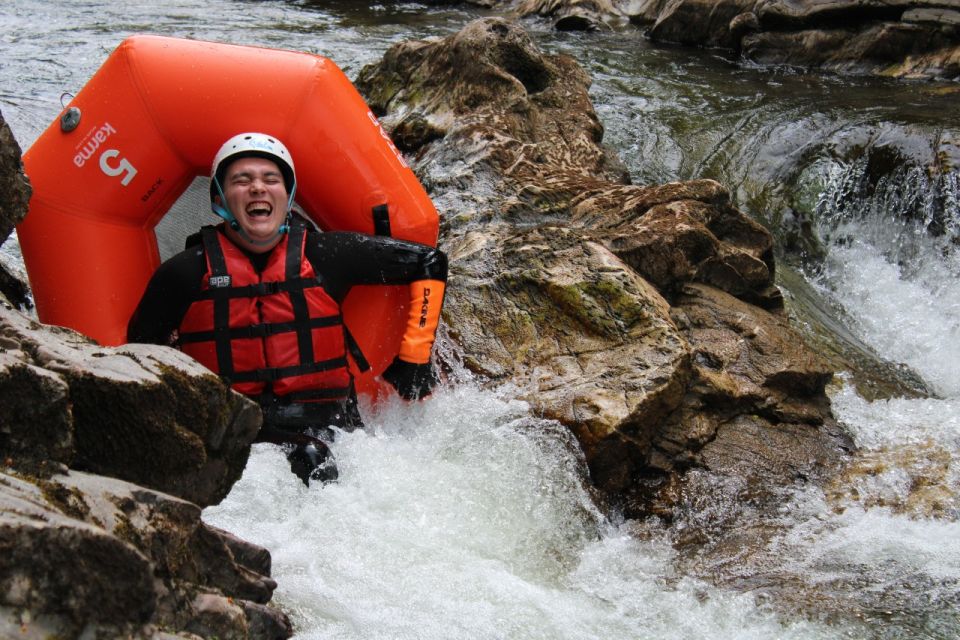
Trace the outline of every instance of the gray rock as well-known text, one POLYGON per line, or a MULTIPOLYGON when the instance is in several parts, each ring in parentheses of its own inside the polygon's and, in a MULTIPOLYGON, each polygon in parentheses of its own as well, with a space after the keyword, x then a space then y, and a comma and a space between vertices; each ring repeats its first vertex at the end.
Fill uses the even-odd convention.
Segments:
POLYGON ((180 352, 164 347, 141 345, 105 348, 70 330, 39 325, 14 310, 0 305, 0 340, 6 352, 0 355, 0 399, 9 402, 0 430, 9 436, 0 442, 0 456, 10 457, 14 465, 36 472, 35 464, 50 460, 168 492, 204 506, 220 502, 241 474, 261 419, 257 405, 227 388, 216 376, 180 352))
POLYGON ((20 222, 26 214, 28 202, 32 194, 32 188, 24 172, 20 147, 0 112, 0 244, 6 241, 16 224, 20 222))
MULTIPOLYGON (((26 215, 28 202, 32 194, 32 189, 29 181, 25 174, 21 156, 21 150, 6 122, 0 112, 0 244, 5 243, 14 228, 26 215)), ((28 294, 29 288, 25 282, 5 265, 0 263, 0 293, 20 309, 30 308, 32 304, 28 294)))
POLYGON ((6 550, 0 559, 0 625, 19 626, 25 633, 42 631, 75 638, 83 631, 94 637, 160 637, 158 628, 177 633, 203 631, 204 637, 285 638, 291 634, 289 622, 280 611, 264 607, 276 586, 273 580, 238 561, 229 550, 238 543, 200 521, 201 510, 195 504, 116 479, 73 471, 40 479, 0 472, 0 546, 6 550))
POLYGON ((952 79, 960 76, 960 7, 955 0, 718 0, 649 0, 645 2, 631 2, 624 10, 633 22, 646 26, 651 40, 732 49, 754 62, 854 74, 869 74, 899 77, 952 79))
POLYGON ((921 8, 917 9, 912 9, 904 12, 901 18, 904 22, 923 23, 930 23, 955 27, 960 25, 960 10, 955 9, 935 8, 921 8))
POLYGON ((522 0, 514 5, 513 9, 521 17, 536 15, 553 18, 555 28, 562 31, 590 31, 625 23, 626 19, 612 0, 522 0))
MULTIPOLYGON (((106 348, 71 330, 39 324, 25 317, 0 295, 0 470, 0 572, 0 637, 197 638, 192 628, 202 628, 208 637, 284 639, 293 632, 284 613, 267 605, 276 585, 269 577, 269 552, 206 526, 200 519, 201 507, 221 501, 241 474, 261 420, 259 408, 191 359, 170 348, 140 345, 106 348), (219 600, 230 603, 229 615, 215 615, 193 604, 219 600)), ((0 118, 0 230, 5 238, 25 213, 30 187, 24 176, 18 147, 0 118)), ((9 295, 9 281, 0 278, 0 289, 9 295)))

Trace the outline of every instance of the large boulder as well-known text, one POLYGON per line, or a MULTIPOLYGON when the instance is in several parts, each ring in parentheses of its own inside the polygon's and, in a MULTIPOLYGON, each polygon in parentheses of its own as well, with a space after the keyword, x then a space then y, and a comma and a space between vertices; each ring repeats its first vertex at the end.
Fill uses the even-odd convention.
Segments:
POLYGON ((180 352, 162 346, 130 345, 116 348, 104 347, 69 329, 40 325, 0 302, 0 399, 5 413, 0 425, 0 459, 7 459, 10 466, 32 473, 53 472, 66 466, 126 480, 181 497, 202 506, 219 503, 241 475, 261 419, 258 406, 230 390, 217 376, 180 352))
POLYGON ((555 28, 562 31, 591 31, 626 23, 627 19, 613 0, 517 0, 512 9, 520 16, 538 15, 552 19, 555 28))
MULTIPOLYGON (((30 182, 24 173, 20 147, 0 112, 0 245, 7 241, 15 226, 26 216, 28 202, 32 193, 30 182)), ((0 260, 0 293, 19 308, 26 308, 32 305, 28 293, 28 287, 21 276, 0 260)))
POLYGON ((28 201, 32 193, 30 183, 24 173, 20 148, 1 113, 0 114, 0 244, 6 241, 16 224, 20 222, 26 214, 28 201))
POLYGON ((453 268, 445 311, 454 338, 463 346, 466 365, 492 379, 512 379, 540 412, 569 426, 577 436, 599 486, 628 486, 644 451, 649 450, 656 426, 681 403, 690 373, 689 347, 670 318, 668 304, 652 285, 636 274, 598 240, 569 227, 545 226, 523 232, 500 226, 468 233, 448 245, 453 268))
POLYGON ((509 18, 533 16, 552 20, 557 30, 578 30, 617 29, 629 23, 639 26, 652 41, 732 50, 751 62, 853 74, 867 74, 912 78, 954 79, 960 77, 960 5, 954 0, 466 0, 472 4, 500 11, 509 18))
POLYGON ((445 214, 442 241, 452 260, 445 317, 469 367, 491 380, 514 382, 537 410, 568 425, 582 444, 593 481, 632 515, 667 514, 677 505, 675 491, 691 469, 707 470, 765 487, 771 506, 776 489, 795 482, 823 481, 842 464, 849 444, 833 421, 824 389, 832 373, 789 326, 775 285, 771 234, 733 207, 726 189, 709 179, 645 187, 628 184, 617 158, 602 145, 602 130, 587 94, 589 80, 570 58, 544 55, 518 25, 497 19, 478 20, 444 41, 401 43, 388 51, 381 62, 363 70, 358 84, 384 123, 415 157, 415 168, 445 214), (751 442, 751 455, 736 456, 738 442, 751 442), (783 460, 785 440, 799 443, 783 460))
POLYGON ((205 524, 200 519, 201 508, 192 503, 119 480, 73 471, 44 480, 0 471, 0 585, 0 636, 21 638, 82 637, 194 638, 198 637, 282 639, 291 636, 290 622, 282 612, 265 606, 277 584, 269 578, 269 553, 205 524))

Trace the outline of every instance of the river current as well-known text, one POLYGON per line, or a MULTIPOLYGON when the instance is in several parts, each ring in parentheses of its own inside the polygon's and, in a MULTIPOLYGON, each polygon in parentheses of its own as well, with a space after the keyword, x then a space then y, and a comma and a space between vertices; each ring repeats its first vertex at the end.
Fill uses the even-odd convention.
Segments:
MULTIPOLYGON (((485 390, 462 371, 425 403, 366 408, 367 430, 341 436, 334 447, 341 474, 337 484, 309 489, 292 481, 281 453, 269 445, 255 445, 247 470, 223 504, 206 510, 204 519, 270 549, 279 586, 274 601, 291 614, 299 638, 417 639, 798 638, 957 638, 960 633, 960 264, 957 249, 960 226, 960 86, 846 78, 744 66, 710 52, 651 46, 635 33, 555 34, 546 23, 530 22, 528 28, 546 51, 572 54, 593 76, 592 98, 608 134, 638 184, 711 176, 731 188, 740 207, 773 229, 781 243, 781 265, 861 347, 910 368, 929 391, 926 398, 866 399, 841 379, 832 392, 834 410, 874 466, 856 479, 840 501, 809 490, 783 506, 782 533, 771 543, 764 575, 791 575, 840 601, 850 598, 850 615, 817 615, 815 606, 792 614, 761 589, 732 591, 677 573, 670 530, 598 512, 578 478, 579 457, 567 431, 536 417, 506 389, 485 390)), ((0 109, 24 150, 60 112, 62 93, 76 93, 125 36, 148 33, 302 50, 328 56, 351 77, 397 41, 452 34, 481 11, 391 3, 174 0, 163 2, 9 0, 0 7, 0 109)), ((14 237, 2 247, 3 261, 22 270, 14 237)), ((457 362, 448 342, 440 340, 449 362, 457 362)))

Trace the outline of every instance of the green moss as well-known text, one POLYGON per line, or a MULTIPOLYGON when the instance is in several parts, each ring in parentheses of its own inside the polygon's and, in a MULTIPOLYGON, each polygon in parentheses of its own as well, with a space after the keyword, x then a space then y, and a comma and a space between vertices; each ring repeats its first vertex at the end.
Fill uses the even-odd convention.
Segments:
POLYGON ((222 429, 230 417, 229 412, 223 410, 234 406, 228 396, 231 392, 225 383, 213 373, 203 376, 192 376, 175 367, 161 366, 161 377, 164 382, 173 392, 176 401, 174 418, 177 424, 186 427, 206 440, 210 433, 222 429))
POLYGON ((64 486, 58 483, 38 479, 30 480, 38 486, 47 502, 67 516, 87 522, 91 511, 85 499, 84 494, 77 488, 64 486))
POLYGON ((645 317, 644 309, 638 304, 635 296, 626 291, 620 283, 610 278, 605 278, 594 281, 582 281, 568 285, 546 284, 546 291, 550 298, 570 317, 576 320, 584 327, 599 335, 616 339, 623 339, 626 333, 645 317))
POLYGON ((122 478, 136 483, 148 485, 159 478, 169 478, 197 468, 207 459, 202 438, 180 427, 177 413, 180 406, 190 403, 194 398, 178 398, 173 388, 166 385, 147 385, 140 383, 120 383, 87 375, 80 375, 69 378, 75 427, 78 462, 91 471, 122 478))

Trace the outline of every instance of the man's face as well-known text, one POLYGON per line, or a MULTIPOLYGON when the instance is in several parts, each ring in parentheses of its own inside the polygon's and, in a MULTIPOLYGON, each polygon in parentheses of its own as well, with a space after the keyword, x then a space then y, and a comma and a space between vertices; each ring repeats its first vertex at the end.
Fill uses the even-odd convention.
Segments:
POLYGON ((277 245, 282 237, 276 232, 286 219, 288 195, 281 172, 276 163, 264 158, 250 157, 239 159, 230 164, 224 176, 223 192, 229 209, 250 241, 228 227, 228 236, 238 245, 256 253, 264 253, 277 245))

